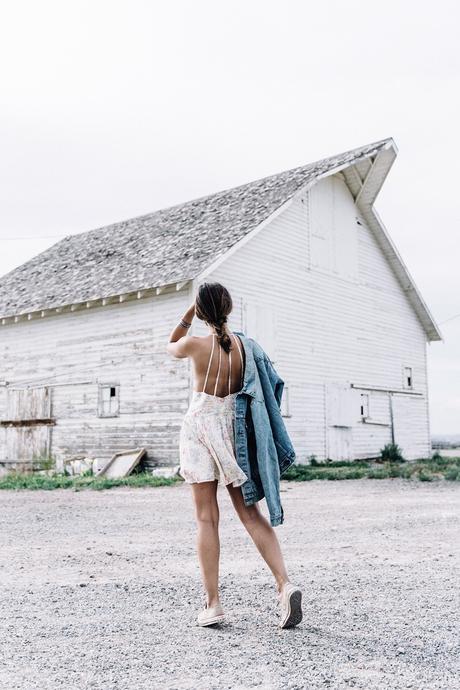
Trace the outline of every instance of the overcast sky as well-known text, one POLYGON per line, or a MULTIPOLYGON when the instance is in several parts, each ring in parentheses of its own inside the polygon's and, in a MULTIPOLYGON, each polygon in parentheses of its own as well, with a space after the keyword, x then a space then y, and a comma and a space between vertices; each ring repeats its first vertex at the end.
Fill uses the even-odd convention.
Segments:
POLYGON ((0 30, 0 274, 5 273, 68 234, 84 231, 229 187, 392 135, 400 152, 376 206, 446 339, 429 345, 429 374, 432 432, 437 433, 460 432, 460 317, 444 322, 460 312, 458 162, 460 155, 458 128, 460 120, 458 27, 460 11, 457 2, 337 0, 319 2, 250 0, 221 3, 208 1, 96 0, 4 2, 0 30))

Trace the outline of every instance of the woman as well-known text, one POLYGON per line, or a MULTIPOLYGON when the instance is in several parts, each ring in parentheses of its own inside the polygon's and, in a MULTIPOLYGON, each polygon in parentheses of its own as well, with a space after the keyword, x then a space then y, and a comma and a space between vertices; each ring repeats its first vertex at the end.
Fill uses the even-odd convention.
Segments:
POLYGON ((218 529, 219 511, 217 500, 217 486, 222 483, 226 486, 238 515, 275 578, 280 608, 279 627, 296 626, 302 619, 301 590, 290 583, 277 537, 272 526, 261 513, 257 504, 246 506, 240 486, 247 480, 247 476, 239 466, 235 454, 234 427, 234 409, 236 396, 243 386, 244 376, 244 349, 239 337, 229 331, 226 321, 232 309, 232 299, 227 289, 218 283, 205 283, 199 287, 195 302, 188 309, 170 335, 167 351, 176 358, 191 358, 194 380, 192 400, 183 421, 180 437, 180 475, 191 485, 195 506, 198 554, 206 597, 206 606, 198 615, 198 625, 206 626, 221 622, 225 615, 219 599, 218 579, 220 546, 218 529), (202 337, 186 335, 195 316, 207 324, 210 334, 202 337))

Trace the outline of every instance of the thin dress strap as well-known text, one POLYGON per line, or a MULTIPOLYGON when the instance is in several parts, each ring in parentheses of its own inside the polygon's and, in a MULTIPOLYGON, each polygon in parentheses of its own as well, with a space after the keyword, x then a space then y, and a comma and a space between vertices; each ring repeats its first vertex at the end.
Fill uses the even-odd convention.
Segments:
POLYGON ((240 356, 241 362, 241 386, 243 386, 244 380, 244 362, 242 353, 238 337, 236 336, 232 333, 231 335, 232 335, 236 343, 238 351, 240 356))
POLYGON ((217 374, 215 383, 214 392, 214 396, 216 396, 217 387, 220 373, 221 365, 222 352, 222 348, 219 344, 219 361, 217 374))
POLYGON ((213 356, 215 344, 214 335, 213 333, 212 347, 208 364, 207 370, 203 387, 202 392, 206 392, 205 391, 207 385, 209 373, 213 356))
POLYGON ((231 349, 229 352, 229 365, 228 384, 228 394, 232 393, 231 392, 231 349))

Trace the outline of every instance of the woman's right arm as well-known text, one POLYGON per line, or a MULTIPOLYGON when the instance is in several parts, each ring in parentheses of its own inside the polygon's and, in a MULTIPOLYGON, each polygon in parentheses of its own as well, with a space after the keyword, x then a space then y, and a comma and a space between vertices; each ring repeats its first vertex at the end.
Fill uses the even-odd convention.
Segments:
POLYGON ((193 349, 195 338, 191 337, 187 335, 195 314, 195 303, 193 303, 184 314, 177 325, 172 329, 169 339, 167 350, 171 355, 177 358, 189 357, 193 349))

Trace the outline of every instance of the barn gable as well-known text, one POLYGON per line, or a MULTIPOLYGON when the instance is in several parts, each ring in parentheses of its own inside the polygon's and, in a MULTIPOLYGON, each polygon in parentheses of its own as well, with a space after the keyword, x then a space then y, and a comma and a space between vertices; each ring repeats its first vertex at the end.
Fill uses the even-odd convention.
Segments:
MULTIPOLYGON (((241 330, 261 344, 285 382, 282 413, 299 457, 346 459, 378 456, 382 447, 392 441, 392 432, 407 458, 424 457, 430 452, 430 438, 427 405, 426 354, 426 333, 412 305, 362 213, 358 211, 342 172, 319 180, 312 188, 301 193, 258 233, 218 264, 206 277, 223 283, 230 291, 234 305, 230 320, 230 329, 241 330)), ((196 320, 193 325, 195 335, 206 334, 206 327, 196 320)))

